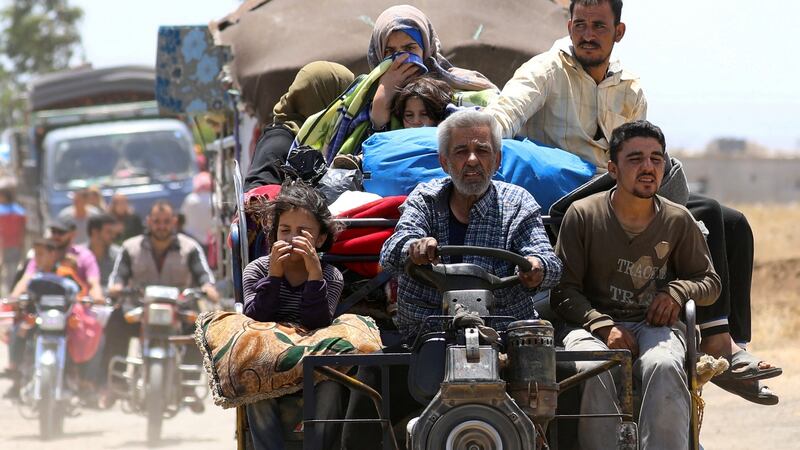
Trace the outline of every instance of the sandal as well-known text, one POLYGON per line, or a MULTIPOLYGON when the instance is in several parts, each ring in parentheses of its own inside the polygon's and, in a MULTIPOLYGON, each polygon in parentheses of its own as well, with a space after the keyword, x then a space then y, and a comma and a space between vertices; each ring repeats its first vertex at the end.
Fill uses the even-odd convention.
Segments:
POLYGON ((759 368, 759 363, 764 361, 743 349, 725 358, 730 362, 730 367, 724 372, 716 377, 712 378, 712 381, 746 381, 761 380, 776 377, 782 374, 782 369, 778 367, 772 367, 764 369, 759 368))
POLYGON ((776 405, 779 401, 779 397, 770 390, 768 386, 763 385, 758 381, 743 381, 728 379, 718 380, 719 376, 711 379, 712 383, 729 392, 737 395, 744 399, 760 405, 776 405))

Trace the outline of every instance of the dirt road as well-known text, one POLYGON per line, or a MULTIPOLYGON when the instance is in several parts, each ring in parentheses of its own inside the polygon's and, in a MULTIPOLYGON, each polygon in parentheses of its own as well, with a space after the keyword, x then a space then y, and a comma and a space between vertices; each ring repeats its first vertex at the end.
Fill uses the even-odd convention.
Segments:
MULTIPOLYGON (((146 419, 142 416, 123 413, 118 402, 108 411, 84 410, 79 417, 67 418, 64 425, 64 435, 56 440, 42 443, 38 436, 38 421, 22 419, 17 408, 8 400, 2 399, 0 403, 0 446, 3 450, 20 449, 58 450, 141 449, 148 448, 146 444, 146 419)), ((213 405, 210 396, 206 401, 206 411, 201 414, 195 414, 187 409, 182 411, 175 417, 164 422, 163 431, 163 442, 155 448, 167 449, 217 450, 235 448, 234 431, 235 410, 224 410, 213 405)), ((4 367, 7 361, 7 346, 3 343, 0 347, 0 364, 4 367)), ((0 392, 5 392, 11 383, 3 378, 0 382, 0 392)))
POLYGON ((704 390, 703 397, 706 402, 705 416, 701 433, 701 442, 706 450, 800 449, 800 359, 800 350, 795 347, 790 349, 778 350, 752 349, 757 355, 775 363, 784 369, 784 375, 764 382, 780 397, 780 404, 773 406, 762 406, 751 403, 711 385, 704 390))

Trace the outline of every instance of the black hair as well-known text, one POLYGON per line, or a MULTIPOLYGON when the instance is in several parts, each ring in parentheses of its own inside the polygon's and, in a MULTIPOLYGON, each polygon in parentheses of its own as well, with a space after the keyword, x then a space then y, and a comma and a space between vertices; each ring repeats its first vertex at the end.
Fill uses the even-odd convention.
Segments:
POLYGON ((617 25, 621 22, 621 16, 623 4, 623 0, 571 0, 569 8, 570 15, 570 19, 572 18, 574 10, 575 5, 579 4, 583 6, 595 6, 607 2, 610 6, 614 15, 614 24, 617 25))
POLYGON ((280 216, 284 213, 299 208, 305 209, 312 214, 320 225, 320 234, 326 234, 325 242, 318 249, 324 252, 331 248, 339 230, 338 226, 334 221, 324 197, 311 186, 300 180, 288 180, 282 184, 280 193, 273 199, 258 207, 254 211, 261 221, 264 228, 267 232, 270 245, 277 241, 277 235, 280 216))
POLYGON ((155 202, 151 207, 149 213, 151 214, 155 211, 168 209, 170 212, 174 214, 175 210, 175 209, 172 205, 172 204, 167 201, 162 199, 155 202))
POLYGON ((392 102, 392 111, 394 115, 402 120, 404 116, 406 104, 409 99, 417 97, 423 102, 428 115, 437 125, 445 119, 446 107, 451 102, 452 90, 446 82, 427 76, 421 76, 407 83, 398 93, 394 98, 392 102))
POLYGON ((662 151, 666 149, 665 138, 661 129, 657 126, 646 120, 637 120, 637 121, 626 123, 613 130, 610 142, 610 160, 617 162, 618 155, 624 143, 632 138, 641 137, 652 138, 658 141, 662 148, 662 151))
POLYGON ((88 219, 87 228, 87 232, 90 237, 93 231, 98 231, 102 229, 105 225, 113 225, 117 223, 117 220, 109 214, 103 213, 92 216, 88 219))

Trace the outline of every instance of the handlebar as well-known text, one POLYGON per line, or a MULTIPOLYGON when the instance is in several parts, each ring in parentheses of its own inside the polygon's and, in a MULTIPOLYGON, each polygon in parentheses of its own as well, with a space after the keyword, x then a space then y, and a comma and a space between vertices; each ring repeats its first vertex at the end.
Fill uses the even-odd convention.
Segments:
MULTIPOLYGON (((7 305, 15 305, 28 302, 32 299, 26 294, 24 294, 16 298, 9 297, 0 299, 0 304, 7 305)), ((110 299, 96 300, 89 296, 83 296, 81 297, 77 297, 72 300, 73 303, 94 304, 98 304, 105 305, 110 304, 110 299)))
MULTIPOLYGON (((463 264, 415 265, 409 257, 406 264, 406 271, 412 278, 435 288, 441 292, 462 289, 486 289, 493 290, 507 288, 519 283, 519 275, 512 275, 501 278, 474 264, 463 264)), ((525 257, 503 249, 473 246, 446 246, 438 246, 436 251, 439 256, 453 255, 490 257, 508 262, 517 266, 524 272, 532 270, 532 265, 525 257)))
POLYGON ((484 247, 446 245, 437 247, 437 253, 441 256, 479 256, 495 258, 507 261, 518 266, 522 272, 526 272, 532 270, 532 265, 525 257, 510 251, 503 249, 484 247))

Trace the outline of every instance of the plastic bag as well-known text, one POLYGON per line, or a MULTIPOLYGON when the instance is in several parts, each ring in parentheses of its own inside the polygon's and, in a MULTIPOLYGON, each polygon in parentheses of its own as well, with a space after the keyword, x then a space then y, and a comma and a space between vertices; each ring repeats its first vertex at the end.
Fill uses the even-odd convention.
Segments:
POLYGON ((80 364, 89 361, 95 354, 101 341, 103 330, 103 326, 89 308, 80 303, 73 305, 72 313, 68 321, 67 338, 67 350, 72 360, 76 363, 80 364))
POLYGON ((349 170, 343 169, 329 168, 318 184, 317 189, 325 196, 327 204, 330 205, 336 201, 343 192, 350 191, 363 191, 363 175, 361 171, 356 169, 349 170))
POLYGON ((301 146, 291 150, 285 163, 282 168, 286 175, 296 179, 300 179, 312 185, 317 185, 326 172, 327 168, 324 158, 321 152, 309 146, 301 146))

